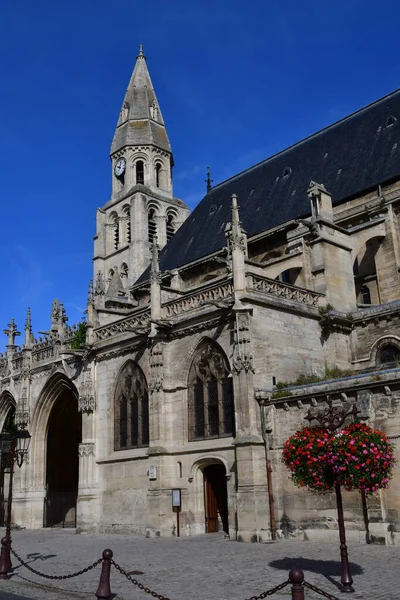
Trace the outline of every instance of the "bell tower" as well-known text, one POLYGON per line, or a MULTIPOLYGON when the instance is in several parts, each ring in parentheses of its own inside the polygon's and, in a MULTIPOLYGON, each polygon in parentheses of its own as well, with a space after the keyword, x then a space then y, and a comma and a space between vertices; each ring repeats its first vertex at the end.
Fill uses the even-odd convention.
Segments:
POLYGON ((183 202, 173 196, 172 181, 173 156, 162 114, 151 80, 141 45, 120 112, 110 151, 111 165, 112 191, 110 200, 97 211, 97 222, 94 253, 94 285, 107 296, 107 291, 122 296, 150 264, 152 239, 156 235, 159 248, 163 247, 189 214, 189 209, 183 202))

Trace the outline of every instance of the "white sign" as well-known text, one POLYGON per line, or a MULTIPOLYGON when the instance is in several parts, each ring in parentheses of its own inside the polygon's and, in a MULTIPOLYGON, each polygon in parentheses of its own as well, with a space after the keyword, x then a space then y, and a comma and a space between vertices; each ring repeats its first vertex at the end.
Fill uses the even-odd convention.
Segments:
POLYGON ((174 508, 178 508, 181 507, 181 490, 179 489, 172 489, 172 505, 174 508))
POLYGON ((157 478, 157 467, 154 465, 149 465, 148 474, 149 480, 156 480, 157 478))

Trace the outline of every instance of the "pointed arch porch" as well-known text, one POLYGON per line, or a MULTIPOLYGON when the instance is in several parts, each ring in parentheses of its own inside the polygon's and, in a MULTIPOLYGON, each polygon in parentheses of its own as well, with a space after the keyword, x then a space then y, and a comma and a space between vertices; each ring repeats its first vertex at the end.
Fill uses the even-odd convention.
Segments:
MULTIPOLYGON (((45 384, 39 396, 31 422, 31 453, 30 486, 36 493, 38 503, 42 497, 42 520, 44 526, 59 525, 75 525, 76 506, 79 481, 79 461, 78 448, 82 438, 82 416, 78 409, 78 392, 72 381, 63 372, 55 372, 45 384), (60 506, 56 507, 57 501, 60 506)), ((36 513, 40 510, 37 505, 36 513)))

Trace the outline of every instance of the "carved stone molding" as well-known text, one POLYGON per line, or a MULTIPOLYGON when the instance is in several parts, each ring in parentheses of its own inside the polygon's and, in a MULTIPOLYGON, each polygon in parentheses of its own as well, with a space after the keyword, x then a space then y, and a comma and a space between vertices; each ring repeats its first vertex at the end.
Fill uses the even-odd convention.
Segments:
POLYGON ((94 411, 96 407, 96 399, 95 392, 91 376, 90 370, 84 374, 84 378, 79 389, 78 408, 79 411, 88 413, 94 411))
POLYGON ((274 280, 257 275, 251 274, 250 277, 252 289, 255 291, 261 292, 284 298, 288 300, 292 300, 304 304, 317 307, 319 304, 320 299, 323 295, 313 291, 299 288, 274 280))
POLYGON ((137 351, 139 344, 125 346, 104 352, 96 356, 96 362, 101 362, 106 360, 110 360, 117 357, 122 356, 126 354, 131 354, 137 351))
POLYGON ((163 342, 157 343, 151 348, 150 357, 150 376, 149 389, 150 393, 158 392, 162 390, 163 386, 163 342))
POLYGON ((247 312, 236 313, 234 336, 233 363, 233 368, 237 375, 243 371, 247 373, 252 371, 254 374, 253 359, 251 348, 250 323, 250 314, 247 312))
POLYGON ((17 425, 19 429, 25 429, 29 424, 29 411, 27 393, 27 388, 23 388, 22 391, 21 396, 17 404, 15 415, 16 426, 17 425))
POLYGON ((165 318, 171 318, 179 315, 207 304, 208 301, 212 301, 232 299, 233 301, 233 287, 232 282, 226 282, 215 287, 192 293, 185 297, 180 298, 164 305, 162 309, 162 316, 165 318))
POLYGON ((93 443, 86 442, 79 444, 78 451, 80 457, 84 457, 95 456, 95 444, 93 443))
POLYGON ((132 316, 104 326, 96 329, 94 332, 97 340, 104 340, 124 332, 129 331, 133 328, 149 328, 150 320, 150 314, 149 309, 137 315, 132 316))

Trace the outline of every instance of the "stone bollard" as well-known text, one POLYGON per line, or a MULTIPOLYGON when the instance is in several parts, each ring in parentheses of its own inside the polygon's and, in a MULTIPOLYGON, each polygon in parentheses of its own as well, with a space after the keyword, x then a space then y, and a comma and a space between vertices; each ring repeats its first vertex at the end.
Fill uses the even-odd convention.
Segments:
POLYGON ((304 595, 304 588, 303 584, 304 580, 304 574, 302 570, 297 568, 293 568, 289 573, 289 580, 292 585, 291 592, 291 596, 292 600, 304 600, 305 596, 304 595))
POLYGON ((107 549, 102 552, 102 567, 100 576, 99 585, 95 595, 100 600, 107 600, 111 598, 112 594, 110 586, 110 580, 111 560, 113 556, 112 550, 107 549))

